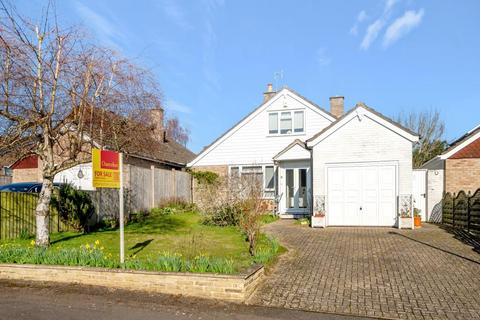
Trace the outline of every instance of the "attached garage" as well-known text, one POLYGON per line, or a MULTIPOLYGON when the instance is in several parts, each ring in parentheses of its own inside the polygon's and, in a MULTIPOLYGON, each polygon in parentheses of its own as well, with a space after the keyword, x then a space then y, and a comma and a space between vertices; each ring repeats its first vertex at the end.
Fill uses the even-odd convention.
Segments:
POLYGON ((384 164, 359 163, 354 165, 337 165, 327 167, 327 211, 331 213, 328 216, 328 225, 335 226, 394 226, 396 223, 396 191, 397 187, 396 170, 396 165, 392 164, 388 165, 384 164))
POLYGON ((307 141, 307 147, 311 149, 312 161, 313 212, 325 213, 325 226, 381 226, 388 227, 397 226, 399 222, 398 213, 412 206, 405 205, 412 196, 412 145, 418 140, 418 136, 370 108, 361 103, 351 110, 329 126, 307 141))

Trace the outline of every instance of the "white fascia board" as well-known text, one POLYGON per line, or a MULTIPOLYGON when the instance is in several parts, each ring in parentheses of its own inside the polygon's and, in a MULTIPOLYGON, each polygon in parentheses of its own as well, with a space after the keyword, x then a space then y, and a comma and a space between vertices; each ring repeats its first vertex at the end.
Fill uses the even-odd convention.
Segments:
POLYGON ((470 144, 471 143, 480 138, 480 131, 470 137, 463 142, 446 153, 440 155, 440 159, 445 160, 447 159, 470 144))
POLYGON ((378 116, 367 109, 361 107, 357 107, 354 111, 350 112, 347 116, 340 120, 331 127, 324 132, 319 136, 313 140, 307 143, 307 147, 311 148, 335 132, 356 117, 360 119, 365 116, 394 132, 407 139, 413 142, 417 142, 419 137, 410 133, 378 116))
POLYGON ((307 101, 293 92, 287 88, 283 88, 278 92, 276 93, 274 97, 273 97, 258 108, 244 119, 229 130, 219 139, 207 148, 201 152, 196 158, 187 164, 187 167, 192 167, 197 163, 210 152, 214 149, 220 144, 231 136, 242 127, 262 112, 279 99, 284 95, 288 95, 293 98, 300 102, 314 111, 320 114, 329 120, 333 122, 335 119, 316 106, 307 101))

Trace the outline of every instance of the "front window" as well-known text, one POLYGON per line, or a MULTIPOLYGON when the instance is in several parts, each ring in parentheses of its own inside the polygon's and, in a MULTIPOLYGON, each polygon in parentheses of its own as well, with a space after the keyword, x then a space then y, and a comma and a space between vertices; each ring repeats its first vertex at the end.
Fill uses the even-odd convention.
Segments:
POLYGON ((304 111, 293 111, 295 112, 287 111, 281 112, 270 112, 268 118, 268 122, 269 134, 275 135, 276 134, 286 135, 294 133, 298 134, 305 132, 305 118, 304 111))
POLYGON ((263 189, 263 194, 264 198, 275 198, 275 169, 273 165, 235 165, 229 167, 229 172, 230 178, 239 177, 245 182, 248 183, 254 182, 259 187, 263 189))

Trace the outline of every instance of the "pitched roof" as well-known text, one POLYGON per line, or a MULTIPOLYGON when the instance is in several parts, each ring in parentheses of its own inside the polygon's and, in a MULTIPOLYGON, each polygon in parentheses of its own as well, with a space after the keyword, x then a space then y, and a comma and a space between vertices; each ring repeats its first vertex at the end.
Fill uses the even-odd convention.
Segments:
POLYGON ((333 122, 336 118, 329 112, 315 103, 308 99, 303 96, 296 91, 286 86, 285 85, 282 89, 277 92, 269 99, 263 102, 259 105, 253 109, 253 110, 227 130, 221 135, 211 143, 203 148, 197 155, 195 159, 192 159, 192 161, 199 157, 207 150, 224 137, 231 131, 239 125, 257 111, 263 107, 268 103, 273 100, 284 90, 290 91, 290 92, 304 100, 308 103, 312 105, 324 113, 329 117, 330 117, 333 122))
POLYGON ((300 139, 296 139, 292 142, 278 153, 273 157, 274 160, 281 156, 282 155, 295 146, 298 145, 305 149, 307 149, 306 143, 300 140, 300 139))
POLYGON ((460 158, 478 158, 480 151, 477 149, 480 149, 480 125, 476 126, 476 127, 469 131, 459 138, 450 143, 450 146, 444 151, 440 157, 443 159, 451 158, 455 157, 460 158), (467 150, 463 149, 467 148, 467 150))
POLYGON ((374 109, 366 105, 362 102, 360 102, 355 105, 356 106, 344 114, 335 121, 310 138, 306 140, 307 143, 314 140, 333 127, 337 125, 344 119, 354 112, 360 108, 362 108, 366 110, 391 124, 399 129, 404 131, 409 134, 414 136, 418 136, 418 134, 387 117, 382 114, 374 109))

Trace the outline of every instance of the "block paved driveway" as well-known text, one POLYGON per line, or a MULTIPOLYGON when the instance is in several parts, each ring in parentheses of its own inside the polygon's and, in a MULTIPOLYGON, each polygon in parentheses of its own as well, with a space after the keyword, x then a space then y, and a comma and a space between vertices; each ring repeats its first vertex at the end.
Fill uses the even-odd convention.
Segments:
POLYGON ((248 303, 262 305, 314 311, 398 319, 480 319, 480 255, 453 235, 434 225, 428 225, 416 230, 400 230, 392 228, 339 228, 315 229, 294 224, 293 221, 281 220, 265 227, 267 232, 276 236, 290 250, 280 260, 251 298, 248 303))

